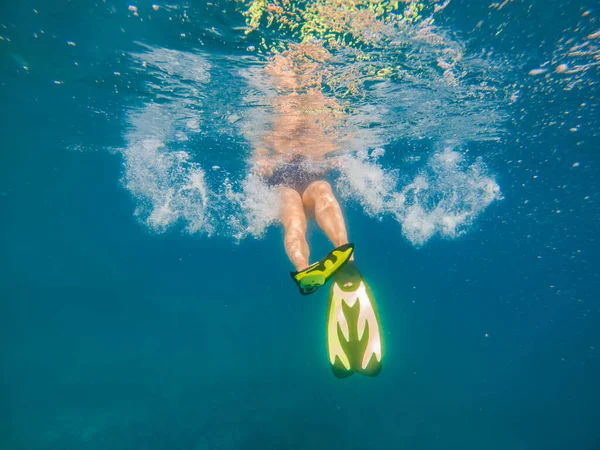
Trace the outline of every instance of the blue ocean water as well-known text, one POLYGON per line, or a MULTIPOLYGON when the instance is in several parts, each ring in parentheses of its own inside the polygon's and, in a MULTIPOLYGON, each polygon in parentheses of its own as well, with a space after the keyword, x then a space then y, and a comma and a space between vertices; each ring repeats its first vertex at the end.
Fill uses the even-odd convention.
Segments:
MULTIPOLYGON (((384 334, 384 371, 376 378, 335 379, 330 371, 325 342, 326 291, 302 298, 286 273, 292 269, 283 250, 281 229, 270 219, 267 202, 254 211, 255 199, 269 194, 242 181, 254 138, 263 130, 260 71, 270 53, 258 54, 260 35, 244 33, 245 20, 239 3, 224 1, 169 4, 138 2, 28 1, 0 5, 0 81, 2 150, 0 154, 0 449, 392 449, 599 449, 600 254, 597 239, 600 224, 598 80, 598 8, 594 1, 452 1, 435 19, 445 47, 464 55, 457 69, 458 86, 445 87, 425 69, 411 73, 413 60, 424 67, 441 56, 414 40, 414 59, 405 62, 407 76, 371 86, 373 101, 354 99, 357 120, 349 125, 357 138, 349 158, 350 176, 330 179, 341 199, 359 265, 376 296, 384 334), (487 202, 481 193, 496 186, 500 189, 487 202)), ((313 222, 308 229, 312 255, 324 254, 331 247, 313 222)))

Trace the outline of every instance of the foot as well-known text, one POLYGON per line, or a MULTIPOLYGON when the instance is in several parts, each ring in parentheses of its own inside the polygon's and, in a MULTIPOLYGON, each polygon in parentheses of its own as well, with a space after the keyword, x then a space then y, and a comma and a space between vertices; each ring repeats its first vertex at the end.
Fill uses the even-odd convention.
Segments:
POLYGON ((315 292, 318 288, 322 286, 346 263, 353 253, 354 245, 350 243, 339 246, 328 254, 321 260, 305 269, 298 272, 291 272, 291 276, 297 285, 302 295, 307 295, 315 292))

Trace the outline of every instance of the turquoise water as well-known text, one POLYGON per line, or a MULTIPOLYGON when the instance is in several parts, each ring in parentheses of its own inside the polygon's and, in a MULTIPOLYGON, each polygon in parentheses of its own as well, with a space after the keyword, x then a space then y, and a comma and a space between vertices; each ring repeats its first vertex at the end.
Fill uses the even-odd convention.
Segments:
MULTIPOLYGON (((0 5, 0 82, 2 151, 0 155, 0 360, 0 449, 338 449, 534 449, 598 449, 600 256, 597 240, 600 222, 598 84, 598 12, 596 2, 492 2, 453 1, 435 17, 437 44, 425 43, 409 28, 399 49, 380 56, 383 63, 403 66, 403 76, 366 82, 366 96, 349 97, 352 113, 342 127, 350 136, 342 156, 346 170, 328 178, 341 200, 360 268, 376 294, 385 340, 384 369, 378 378, 335 379, 329 369, 325 340, 326 288, 309 297, 300 296, 290 279, 272 191, 247 175, 248 156, 268 126, 269 103, 275 94, 261 73, 271 54, 260 50, 260 37, 274 38, 269 29, 246 35, 240 6, 229 1, 167 4, 79 1, 29 1, 0 5), (452 68, 456 84, 439 68, 440 51, 461 58, 452 68)), ((312 255, 324 254, 331 247, 313 222, 308 228, 312 255)), ((343 73, 353 66, 343 52, 331 69, 343 73)))

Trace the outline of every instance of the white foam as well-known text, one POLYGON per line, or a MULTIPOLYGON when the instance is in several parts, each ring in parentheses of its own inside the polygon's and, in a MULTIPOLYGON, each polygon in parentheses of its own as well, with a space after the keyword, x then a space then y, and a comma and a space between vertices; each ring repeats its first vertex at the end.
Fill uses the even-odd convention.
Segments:
POLYGON ((185 227, 191 234, 203 230, 209 234, 213 231, 205 213, 207 208, 209 193, 206 185, 204 171, 196 164, 190 161, 190 155, 184 151, 168 152, 163 142, 155 139, 145 139, 129 146, 125 154, 125 164, 124 185, 138 201, 135 214, 154 231, 162 232, 180 220, 185 221, 185 227))
POLYGON ((136 199, 136 215, 155 232, 162 232, 181 220, 188 233, 205 232, 209 234, 213 231, 207 212, 210 194, 203 169, 193 161, 193 156, 182 147, 191 134, 199 132, 201 118, 198 112, 202 105, 202 98, 199 94, 200 87, 209 81, 209 65, 202 55, 159 48, 145 47, 149 51, 131 55, 144 75, 149 77, 148 86, 162 101, 145 103, 127 113, 128 129, 125 136, 126 146, 121 151, 124 158, 125 171, 123 183, 136 199))
POLYGON ((246 237, 261 238, 267 228, 278 221, 280 209, 280 197, 274 187, 268 185, 258 176, 250 174, 239 184, 237 191, 232 185, 228 185, 225 197, 230 205, 224 205, 227 209, 233 212, 229 221, 230 226, 226 234, 240 240, 246 237))
POLYGON ((336 184, 337 191, 342 198, 358 201, 368 215, 375 217, 381 216, 387 212, 387 206, 391 200, 398 182, 396 173, 392 171, 385 171, 377 161, 382 151, 379 149, 370 153, 364 152, 359 152, 355 155, 345 155, 340 158, 340 171, 336 184))
POLYGON ((449 149, 434 153, 427 161, 426 166, 420 168, 411 182, 402 187, 398 186, 398 177, 384 171, 373 156, 347 157, 344 171, 338 180, 337 187, 342 197, 348 200, 356 199, 368 215, 380 217, 390 213, 401 225, 403 234, 413 245, 420 246, 436 236, 449 239, 455 238, 465 233, 484 209, 495 200, 501 199, 500 187, 490 175, 482 159, 478 158, 473 163, 469 163, 461 152, 449 149))
MULTIPOLYGON (((211 161, 208 174, 195 160, 197 155, 191 149, 194 135, 210 130, 210 139, 219 139, 223 130, 214 126, 214 111, 209 119, 201 112, 215 107, 204 96, 209 89, 211 67, 205 55, 151 47, 146 47, 144 52, 131 55, 136 66, 147 81, 148 95, 154 98, 126 112, 127 127, 124 137, 126 144, 121 151, 124 161, 123 183, 136 200, 136 214, 152 231, 163 232, 177 224, 190 233, 219 234, 239 240, 247 237, 260 238, 268 227, 277 223, 280 208, 278 192, 258 177, 250 174, 241 180, 231 176, 219 161, 211 161)), ((346 124, 356 131, 345 143, 349 153, 339 156, 339 175, 335 185, 342 199, 358 202, 369 216, 380 218, 391 216, 401 224, 403 236, 418 247, 435 237, 452 239, 463 235, 487 206, 501 197, 500 190, 481 159, 471 161, 461 152, 451 148, 435 152, 428 158, 417 156, 404 157, 404 166, 395 170, 384 169, 379 160, 385 154, 382 148, 371 151, 350 151, 356 148, 371 148, 384 145, 391 128, 359 126, 365 108, 356 110, 346 124), (415 172, 410 180, 406 180, 407 166, 415 172)), ((259 139, 270 119, 268 108, 259 105, 249 113, 241 114, 235 125, 250 143, 259 139)), ((380 110, 378 117, 388 116, 388 124, 401 113, 392 109, 380 110)), ((402 100, 417 108, 417 97, 404 90, 402 100)), ((260 104, 260 95, 273 95, 264 87, 261 93, 245 98, 260 104)), ((443 116, 443 129, 453 122, 443 116)), ((210 84, 210 92, 218 92, 219 87, 210 84)), ((232 117, 238 113, 230 112, 222 117, 232 117)), ((231 122, 225 125, 231 131, 231 122)))

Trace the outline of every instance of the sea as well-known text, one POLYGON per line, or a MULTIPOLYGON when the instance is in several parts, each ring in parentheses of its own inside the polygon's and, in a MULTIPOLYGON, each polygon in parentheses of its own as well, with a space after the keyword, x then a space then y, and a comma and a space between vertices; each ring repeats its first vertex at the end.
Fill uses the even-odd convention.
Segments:
MULTIPOLYGON (((600 10, 595 0, 214 0, 208 1, 4 0, 0 10, 0 450, 376 450, 596 450, 600 448, 600 10), (277 190, 251 171, 254 152, 273 130, 277 99, 287 96, 268 73, 269 65, 288 57, 309 81, 304 85, 331 100, 331 136, 339 145, 339 168, 326 175, 343 211, 356 262, 375 297, 382 327, 384 367, 378 377, 336 378, 331 371, 326 342, 327 285, 308 297, 300 295, 289 274, 294 268, 285 254, 277 190)), ((333 247, 313 219, 306 231, 313 263, 333 247)))

